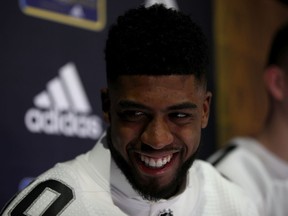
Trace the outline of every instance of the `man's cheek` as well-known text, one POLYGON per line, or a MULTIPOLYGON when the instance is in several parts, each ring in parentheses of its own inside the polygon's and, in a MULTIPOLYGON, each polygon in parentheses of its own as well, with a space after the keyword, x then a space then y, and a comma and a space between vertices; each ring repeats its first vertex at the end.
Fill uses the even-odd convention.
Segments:
POLYGON ((198 136, 192 136, 191 138, 186 140, 185 145, 186 143, 186 147, 188 150, 188 157, 189 157, 196 152, 199 146, 200 141, 200 137, 198 136))

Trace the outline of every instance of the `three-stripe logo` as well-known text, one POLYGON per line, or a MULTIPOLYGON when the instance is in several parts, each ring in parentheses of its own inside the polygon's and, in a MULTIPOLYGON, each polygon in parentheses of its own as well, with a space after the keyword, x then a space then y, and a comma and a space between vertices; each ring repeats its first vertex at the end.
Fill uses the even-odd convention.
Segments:
POLYGON ((59 69, 59 76, 51 80, 47 84, 46 89, 38 94, 34 98, 34 104, 37 108, 32 108, 28 110, 25 116, 25 124, 28 130, 33 133, 43 133, 56 135, 75 136, 83 138, 87 138, 98 139, 102 132, 102 123, 101 118, 95 115, 91 115, 92 109, 77 71, 75 64, 70 62, 59 69))

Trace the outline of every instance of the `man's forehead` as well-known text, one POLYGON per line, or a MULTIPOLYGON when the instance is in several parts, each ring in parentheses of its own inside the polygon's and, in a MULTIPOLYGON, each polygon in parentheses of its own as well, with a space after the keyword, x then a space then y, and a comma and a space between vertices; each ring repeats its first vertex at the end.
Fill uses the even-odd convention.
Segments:
POLYGON ((176 75, 162 76, 134 75, 132 76, 121 76, 118 81, 116 85, 109 89, 111 99, 120 100, 124 99, 127 100, 135 100, 140 102, 144 104, 149 103, 155 102, 159 104, 160 102, 167 103, 167 102, 175 104, 190 101, 202 96, 206 89, 199 87, 198 81, 195 81, 194 75, 176 75))
POLYGON ((188 74, 190 75, 123 75, 119 76, 115 83, 114 87, 116 87, 121 88, 127 86, 125 85, 138 86, 142 85, 147 86, 154 86, 152 85, 158 86, 159 84, 164 85, 171 86, 172 88, 171 84, 175 85, 179 85, 181 86, 187 84, 188 82, 190 86, 196 85, 198 83, 195 78, 196 77, 192 74, 188 74))

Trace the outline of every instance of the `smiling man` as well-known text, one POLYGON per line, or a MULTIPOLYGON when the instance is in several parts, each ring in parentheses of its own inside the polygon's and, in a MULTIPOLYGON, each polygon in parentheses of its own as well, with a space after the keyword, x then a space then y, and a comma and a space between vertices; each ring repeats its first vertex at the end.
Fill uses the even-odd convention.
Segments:
POLYGON ((3 215, 46 215, 77 216, 81 215, 96 216, 110 215, 157 216, 252 216, 257 215, 254 207, 242 190, 222 177, 211 165, 196 159, 202 129, 206 127, 208 122, 211 97, 211 93, 206 88, 207 51, 205 38, 201 30, 187 15, 172 9, 168 9, 161 5, 155 5, 147 8, 143 7, 130 10, 118 18, 117 23, 110 28, 105 52, 108 85, 101 92, 104 117, 109 126, 106 132, 92 150, 69 162, 60 163, 39 177, 16 197, 4 211, 3 215))
POLYGON ((201 129, 207 126, 211 93, 205 91, 205 84, 197 80, 191 75, 156 75, 121 75, 115 84, 110 84, 109 95, 105 95, 105 100, 109 101, 111 108, 106 110, 106 116, 108 121, 111 125, 109 132, 110 141, 108 142, 114 159, 134 188, 145 198, 149 200, 156 201, 162 198, 168 198, 178 193, 186 180, 187 172, 194 160, 200 141, 201 129))

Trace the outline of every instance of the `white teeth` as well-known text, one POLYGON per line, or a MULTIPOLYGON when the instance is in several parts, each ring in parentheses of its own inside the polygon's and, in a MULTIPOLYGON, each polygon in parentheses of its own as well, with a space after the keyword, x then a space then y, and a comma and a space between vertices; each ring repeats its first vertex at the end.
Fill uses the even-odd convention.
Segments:
POLYGON ((162 158, 156 159, 152 158, 142 155, 141 156, 141 161, 143 161, 147 167, 148 166, 154 168, 160 168, 167 164, 171 160, 172 156, 173 155, 169 155, 162 158))

